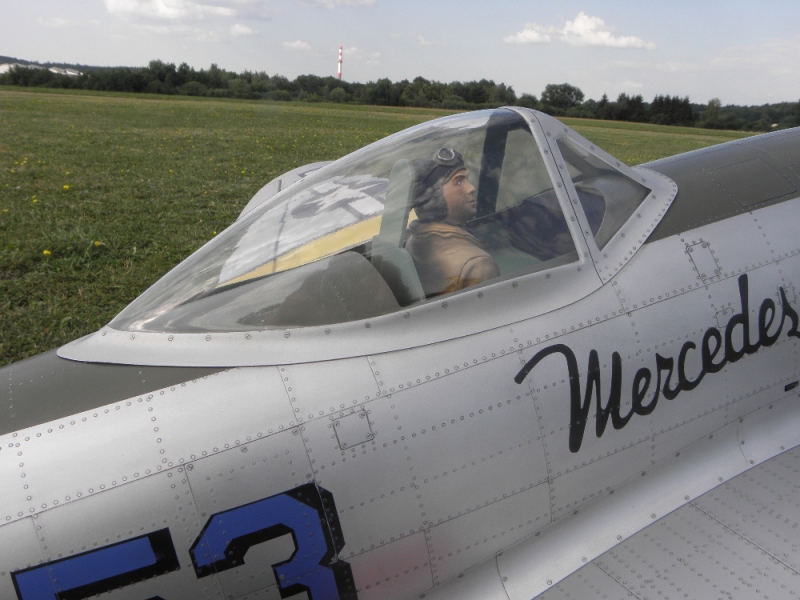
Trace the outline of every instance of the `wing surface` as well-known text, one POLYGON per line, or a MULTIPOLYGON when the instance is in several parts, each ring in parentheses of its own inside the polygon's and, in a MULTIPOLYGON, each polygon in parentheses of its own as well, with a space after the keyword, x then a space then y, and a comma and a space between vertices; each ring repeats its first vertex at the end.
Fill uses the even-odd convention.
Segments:
POLYGON ((674 598, 744 600, 759 598, 783 599, 800 598, 800 448, 795 448, 760 464, 701 496, 656 522, 586 565, 540 596, 537 600, 616 599, 658 599, 674 598))

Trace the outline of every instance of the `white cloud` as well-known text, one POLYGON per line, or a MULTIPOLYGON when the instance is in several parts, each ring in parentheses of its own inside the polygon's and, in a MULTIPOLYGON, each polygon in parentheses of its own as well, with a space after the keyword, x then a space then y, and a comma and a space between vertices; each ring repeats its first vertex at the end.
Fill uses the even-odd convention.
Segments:
POLYGON ((605 24, 604 20, 598 17, 590 16, 581 11, 574 20, 566 22, 562 28, 550 25, 545 26, 535 23, 528 23, 521 31, 503 38, 504 43, 515 44, 549 43, 553 41, 560 41, 577 46, 599 46, 621 48, 639 48, 654 49, 656 45, 652 42, 647 42, 635 36, 621 36, 615 35, 614 30, 605 24))
POLYGON ((306 42, 299 40, 292 42, 283 42, 283 47, 289 49, 294 50, 307 51, 311 51, 312 47, 306 42))
POLYGON ((235 37, 256 35, 258 33, 251 28, 245 25, 241 24, 236 24, 231 27, 230 33, 235 37))
POLYGON ((352 61, 358 62, 362 62, 368 65, 373 66, 379 64, 380 52, 366 52, 356 47, 351 47, 343 49, 343 59, 345 63, 352 61))
POLYGON ((534 23, 527 23, 523 30, 514 34, 504 37, 503 42, 511 44, 522 44, 545 43, 549 43, 552 39, 550 35, 545 28, 534 23))
POLYGON ((143 31, 147 33, 176 38, 180 37, 206 43, 219 41, 219 37, 216 33, 202 28, 178 24, 148 24, 138 24, 134 26, 136 30, 143 31))
POLYGON ((59 29, 75 25, 74 21, 65 18, 59 17, 54 17, 45 19, 40 17, 36 21, 38 25, 56 29, 59 29))
POLYGON ((104 0, 108 12, 117 15, 146 17, 144 18, 173 20, 190 18, 199 19, 207 17, 232 17, 240 13, 241 9, 266 4, 266 0, 104 0))
POLYGON ((760 46, 742 46, 726 48, 724 52, 714 57, 711 63, 712 68, 737 72, 744 70, 759 70, 763 72, 772 74, 776 79, 786 77, 796 81, 796 65, 800 63, 800 34, 792 39, 769 38, 760 46))
POLYGON ((434 43, 426 39, 421 35, 415 35, 415 36, 418 40, 420 46, 430 46, 434 43))
POLYGON ((643 83, 631 80, 626 80, 618 85, 623 89, 627 90, 634 89, 640 89, 646 87, 643 83))
POLYGON ((309 6, 317 6, 332 9, 338 6, 370 6, 375 4, 375 0, 300 0, 300 3, 309 6))

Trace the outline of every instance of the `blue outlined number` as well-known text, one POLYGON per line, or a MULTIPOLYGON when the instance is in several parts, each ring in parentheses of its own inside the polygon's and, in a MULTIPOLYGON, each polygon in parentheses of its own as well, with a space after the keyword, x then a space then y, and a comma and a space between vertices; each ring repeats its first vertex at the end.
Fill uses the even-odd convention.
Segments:
POLYGON ((332 496, 328 491, 311 484, 306 484, 290 491, 213 515, 190 551, 197 576, 202 577, 243 564, 245 555, 250 547, 288 533, 292 535, 296 551, 289 560, 272 566, 283 599, 307 590, 310 600, 356 599, 356 594, 349 563, 338 560, 338 554, 344 545, 332 496))
MULTIPOLYGON (((196 576, 203 577, 243 564, 246 553, 252 546, 286 534, 292 534, 295 550, 289 560, 272 565, 282 599, 307 591, 310 600, 358 600, 350 564, 337 558, 344 544, 332 494, 310 482, 283 493, 215 514, 210 518, 190 550, 196 576)), ((12 578, 19 600, 81 600, 180 569, 169 528, 154 532, 62 559, 11 573, 12 578)), ((148 600, 163 600, 158 595, 148 600)))
POLYGON ((35 567, 11 573, 19 600, 79 600, 126 586, 141 580, 160 575, 180 569, 172 540, 168 528, 145 535, 35 567))

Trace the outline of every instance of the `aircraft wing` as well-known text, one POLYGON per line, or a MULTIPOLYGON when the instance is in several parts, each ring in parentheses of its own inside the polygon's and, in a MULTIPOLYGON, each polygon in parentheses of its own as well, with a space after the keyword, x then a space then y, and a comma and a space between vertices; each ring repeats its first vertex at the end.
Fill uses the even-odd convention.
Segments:
POLYGON ((792 598, 798 595, 800 568, 800 505, 797 500, 800 489, 800 450, 795 448, 773 458, 710 491, 656 522, 586 565, 540 596, 541 600, 605 598, 792 598))

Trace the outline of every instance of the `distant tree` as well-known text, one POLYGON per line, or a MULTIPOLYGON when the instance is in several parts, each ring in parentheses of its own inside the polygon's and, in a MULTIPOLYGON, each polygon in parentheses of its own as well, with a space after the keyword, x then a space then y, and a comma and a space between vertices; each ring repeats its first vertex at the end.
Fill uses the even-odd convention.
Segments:
POLYGON ((578 88, 567 83, 562 84, 548 84, 542 94, 541 99, 542 104, 561 109, 567 109, 576 105, 582 102, 584 98, 583 92, 578 88))
POLYGON ((230 80, 227 90, 230 91, 231 97, 243 99, 259 99, 260 95, 252 90, 252 88, 245 78, 235 78, 230 80))
POLYGON ((262 72, 252 74, 250 85, 253 91, 261 95, 267 92, 270 78, 266 73, 262 72))
POLYGON ((178 76, 177 69, 173 63, 165 63, 159 60, 150 61, 148 68, 150 81, 147 86, 147 91, 153 93, 173 93, 176 91, 178 76))
POLYGON ((514 105, 516 102, 516 94, 511 86, 507 86, 502 83, 501 84, 495 85, 490 93, 490 101, 505 105, 514 105))
POLYGON ((410 83, 404 86, 401 96, 402 103, 408 106, 423 107, 438 106, 444 96, 447 87, 437 82, 433 82, 421 77, 417 77, 410 83))
POLYGON ((286 101, 292 101, 292 95, 288 91, 284 90, 277 90, 269 92, 264 97, 269 100, 286 101))
POLYGON ((583 114, 584 114, 586 118, 596 118, 598 110, 598 101, 593 99, 586 100, 578 107, 583 114))
POLYGON ((204 96, 208 95, 208 88, 204 85, 196 81, 191 81, 184 84, 179 88, 180 94, 184 95, 193 96, 204 96))
POLYGON ((183 62, 178 66, 176 73, 176 85, 181 86, 189 82, 195 81, 195 77, 196 73, 193 68, 189 67, 187 63, 183 62))
MULTIPOLYGON (((472 104, 482 104, 487 102, 490 98, 489 88, 490 86, 486 80, 482 80, 479 82, 473 81, 465 83, 466 95, 465 97, 466 101, 472 104)), ((493 81, 490 85, 494 85, 493 81)))
POLYGON ((321 95, 324 87, 324 82, 322 78, 314 75, 301 75, 296 78, 294 82, 299 91, 309 95, 312 94, 321 95))
POLYGON ((795 124, 796 126, 800 126, 800 102, 799 100, 795 107, 795 124))
POLYGON ((516 101, 516 105, 528 108, 535 109, 539 108, 539 101, 535 95, 527 94, 522 94, 516 101))
POLYGON ((196 75, 195 80, 198 81, 210 89, 224 89, 228 87, 229 74, 225 71, 218 68, 217 64, 212 64, 209 70, 200 70, 196 75))
POLYGON ((350 97, 343 87, 337 87, 330 91, 329 98, 332 102, 339 103, 343 103, 349 101, 350 97))
MULTIPOLYGON (((291 93, 296 87, 294 83, 290 81, 285 76, 277 75, 270 78, 268 88, 272 91, 285 91, 291 94, 291 93)), ((216 65, 212 65, 213 68, 216 65)))
POLYGON ((609 120, 613 120, 613 111, 614 105, 609 100, 607 94, 604 93, 600 100, 597 104, 595 111, 595 117, 600 119, 609 120))
POLYGON ((702 126, 709 128, 715 128, 719 126, 720 118, 721 101, 717 98, 712 98, 707 105, 703 120, 702 126))
POLYGON ((447 85, 446 90, 446 95, 455 95, 461 97, 466 103, 467 99, 467 89, 465 85, 459 81, 455 81, 447 85))
POLYGON ((641 122, 649 120, 645 107, 643 98, 640 94, 632 97, 627 96, 627 94, 621 93, 618 98, 612 111, 612 118, 615 120, 641 122))
POLYGON ((366 103, 375 105, 396 106, 399 104, 400 93, 399 95, 394 85, 388 78, 383 78, 374 83, 370 82, 366 86, 364 97, 366 103))
POLYGON ((654 99, 650 106, 650 122, 658 124, 673 125, 692 125, 694 118, 690 102, 688 97, 683 98, 658 95, 654 99))
POLYGON ((472 107, 461 96, 454 94, 450 93, 445 95, 440 105, 441 108, 459 110, 467 110, 472 107))

